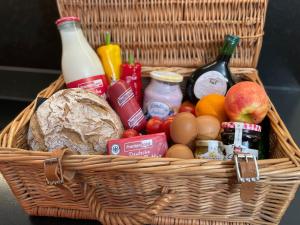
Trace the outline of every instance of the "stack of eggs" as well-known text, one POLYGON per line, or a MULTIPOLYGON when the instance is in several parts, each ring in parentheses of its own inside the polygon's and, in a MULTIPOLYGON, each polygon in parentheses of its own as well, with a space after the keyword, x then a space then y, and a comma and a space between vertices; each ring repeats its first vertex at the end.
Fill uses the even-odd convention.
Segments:
POLYGON ((215 143, 219 144, 219 141, 215 140, 219 138, 220 128, 220 123, 218 119, 213 116, 206 115, 202 116, 195 117, 192 113, 187 112, 177 113, 171 125, 170 129, 170 133, 172 140, 175 143, 167 152, 165 157, 176 158, 190 159, 195 157, 198 158, 212 158, 217 159, 224 155, 222 152, 217 152, 218 154, 213 150, 208 149, 210 148, 214 148, 215 143), (199 152, 199 145, 206 145, 207 151, 199 152), (194 149, 194 154, 193 152, 191 149, 194 149))

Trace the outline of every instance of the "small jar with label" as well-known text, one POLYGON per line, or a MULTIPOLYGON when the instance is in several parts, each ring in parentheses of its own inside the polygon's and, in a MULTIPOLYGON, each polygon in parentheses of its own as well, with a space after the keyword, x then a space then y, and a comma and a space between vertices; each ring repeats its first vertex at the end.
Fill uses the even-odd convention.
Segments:
POLYGON ((223 146, 222 142, 214 140, 196 140, 195 144, 196 148, 196 149, 194 152, 195 159, 196 158, 210 159, 217 160, 224 160, 224 157, 223 146))
POLYGON ((258 159, 263 159, 263 153, 259 149, 261 138, 261 126, 255 124, 251 124, 238 122, 223 122, 222 127, 223 131, 221 132, 221 136, 224 147, 226 154, 226 159, 232 159, 235 151, 252 154, 254 156, 258 159))
POLYGON ((173 72, 163 71, 154 71, 150 73, 150 77, 152 78, 150 83, 145 90, 144 97, 144 101, 143 110, 147 118, 156 117, 160 117, 158 118, 164 119, 177 113, 182 101, 183 96, 179 85, 183 80, 183 76, 179 74, 173 72))

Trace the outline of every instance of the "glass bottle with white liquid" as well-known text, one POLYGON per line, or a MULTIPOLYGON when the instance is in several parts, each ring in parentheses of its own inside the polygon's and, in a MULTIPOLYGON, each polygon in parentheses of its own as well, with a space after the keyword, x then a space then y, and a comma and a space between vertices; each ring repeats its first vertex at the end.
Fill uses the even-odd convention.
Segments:
POLYGON ((64 17, 57 20, 56 22, 62 41, 62 46, 63 50, 62 55, 62 70, 65 82, 68 88, 82 88, 90 91, 95 93, 100 96, 106 96, 106 91, 108 87, 108 83, 100 60, 95 52, 91 47, 87 41, 84 35, 80 26, 80 19, 77 17, 64 17))

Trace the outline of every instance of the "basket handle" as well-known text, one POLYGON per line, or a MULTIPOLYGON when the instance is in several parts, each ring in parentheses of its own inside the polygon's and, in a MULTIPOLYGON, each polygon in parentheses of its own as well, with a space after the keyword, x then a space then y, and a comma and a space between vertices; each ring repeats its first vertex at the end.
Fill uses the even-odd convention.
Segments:
MULTIPOLYGON (((98 200, 96 193, 97 185, 92 186, 84 182, 84 198, 91 212, 98 221, 105 225, 139 225, 151 223, 154 217, 163 209, 169 205, 171 201, 175 198, 175 194, 173 191, 169 191, 166 187, 162 188, 161 195, 150 205, 142 212, 137 213, 132 215, 119 215, 115 213, 111 215, 102 205, 98 200)), ((44 169, 46 180, 48 185, 54 185, 59 188, 67 197, 72 198, 75 196, 68 184, 75 176, 75 171, 63 171, 62 166, 62 160, 64 155, 73 153, 67 149, 58 149, 51 152, 51 157, 44 161, 44 169)))
POLYGON ((91 186, 86 183, 84 188, 85 192, 85 200, 90 210, 93 215, 98 221, 104 225, 135 225, 150 224, 155 216, 162 210, 167 207, 170 203, 175 197, 175 192, 169 190, 165 187, 163 188, 160 196, 142 212, 130 215, 121 215, 116 213, 110 214, 97 199, 96 191, 97 187, 95 186, 91 186))

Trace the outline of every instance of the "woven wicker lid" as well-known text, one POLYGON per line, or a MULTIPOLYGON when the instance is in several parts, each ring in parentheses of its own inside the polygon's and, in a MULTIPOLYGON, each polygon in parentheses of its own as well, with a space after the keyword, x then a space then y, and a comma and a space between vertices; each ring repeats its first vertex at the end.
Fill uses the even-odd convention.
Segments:
POLYGON ((267 0, 155 0, 151 1, 147 0, 118 0, 108 1, 96 0, 92 1, 86 0, 57 0, 59 11, 61 16, 75 16, 80 17, 83 29, 89 42, 95 48, 104 43, 104 33, 110 30, 113 42, 120 43, 123 51, 123 56, 127 59, 130 52, 134 52, 136 59, 144 65, 155 66, 184 66, 189 67, 202 65, 215 59, 218 53, 226 34, 233 34, 241 37, 240 43, 231 62, 231 66, 240 67, 256 67, 262 44, 263 33, 267 4, 267 0))

